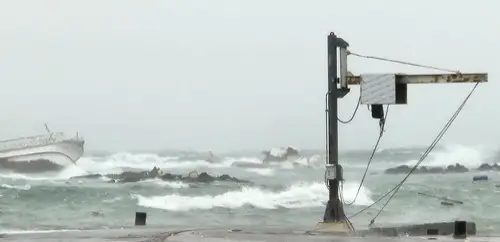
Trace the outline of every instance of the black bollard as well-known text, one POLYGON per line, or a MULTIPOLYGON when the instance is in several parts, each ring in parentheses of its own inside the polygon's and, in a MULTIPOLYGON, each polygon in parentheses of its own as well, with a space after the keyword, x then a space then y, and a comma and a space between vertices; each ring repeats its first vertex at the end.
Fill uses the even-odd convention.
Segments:
POLYGON ((434 228, 429 228, 431 229, 427 229, 427 235, 434 236, 439 235, 439 230, 434 228))
POLYGON ((488 176, 484 175, 476 175, 478 176, 473 176, 473 180, 474 182, 477 181, 487 181, 489 180, 488 176))
POLYGON ((135 225, 138 226, 142 226, 146 225, 146 220, 147 216, 146 212, 136 212, 135 219, 135 225))
POLYGON ((454 232, 453 237, 456 238, 466 238, 467 232, 467 222, 465 221, 455 221, 454 226, 454 232))

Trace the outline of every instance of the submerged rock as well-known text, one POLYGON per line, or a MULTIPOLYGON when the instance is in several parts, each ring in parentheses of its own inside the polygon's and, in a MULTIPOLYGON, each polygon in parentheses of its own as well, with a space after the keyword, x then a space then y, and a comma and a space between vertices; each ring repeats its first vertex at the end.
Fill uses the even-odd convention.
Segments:
POLYGON ((130 172, 125 172, 118 174, 108 174, 104 175, 96 174, 90 174, 88 175, 71 177, 70 179, 94 179, 103 177, 110 178, 110 183, 125 183, 136 182, 149 179, 160 179, 166 181, 177 181, 197 183, 211 183, 217 181, 224 181, 240 183, 250 183, 250 181, 242 180, 225 174, 218 176, 212 176, 205 172, 198 173, 195 171, 190 173, 186 176, 176 174, 157 172, 156 173, 154 168, 152 171, 130 172))

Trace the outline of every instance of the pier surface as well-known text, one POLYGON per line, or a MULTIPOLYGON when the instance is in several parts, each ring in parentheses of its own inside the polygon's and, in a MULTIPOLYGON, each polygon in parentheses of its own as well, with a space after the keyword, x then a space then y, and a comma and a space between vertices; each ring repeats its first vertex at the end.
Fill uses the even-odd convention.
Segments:
MULTIPOLYGON (((53 242, 51 241, 68 242, 72 241, 79 242, 108 242, 112 241, 125 242, 160 242, 164 241, 189 242, 214 242, 218 241, 231 242, 261 242, 265 241, 274 242, 301 242, 305 241, 322 242, 353 242, 362 241, 381 242, 385 241, 398 242, 396 241, 407 242, 427 241, 434 239, 440 241, 465 241, 463 239, 455 239, 450 236, 442 236, 388 237, 367 235, 365 236, 352 236, 321 233, 313 233, 305 231, 254 230, 200 230, 196 229, 190 230, 172 230, 157 228, 134 228, 130 229, 118 229, 75 231, 49 232, 14 234, 0 234, 0 241, 18 241, 53 242)), ((500 237, 492 237, 470 236, 465 240, 472 242, 477 241, 500 241, 500 237)))

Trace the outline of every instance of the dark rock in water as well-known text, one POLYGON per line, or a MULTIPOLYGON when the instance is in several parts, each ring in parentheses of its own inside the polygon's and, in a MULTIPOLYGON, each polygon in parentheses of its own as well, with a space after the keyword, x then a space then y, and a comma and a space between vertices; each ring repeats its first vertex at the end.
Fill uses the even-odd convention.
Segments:
POLYGON ((105 177, 110 178, 110 182, 113 183, 122 183, 137 182, 143 180, 156 178, 159 176, 155 175, 151 175, 150 172, 146 171, 138 172, 133 172, 128 171, 118 174, 109 174, 105 175, 105 177))
POLYGON ((241 180, 240 180, 234 177, 229 176, 229 175, 224 174, 218 177, 220 179, 218 180, 225 181, 241 182, 243 181, 241 180))
POLYGON ((110 183, 125 183, 136 182, 149 179, 160 179, 166 181, 178 181, 196 183, 211 183, 217 181, 221 181, 241 183, 251 183, 248 181, 239 179, 225 174, 218 176, 212 176, 205 172, 198 173, 196 172, 192 172, 187 176, 180 175, 176 174, 166 173, 162 174, 161 172, 157 173, 153 171, 131 172, 125 172, 118 174, 106 174, 108 175, 92 174, 83 176, 79 176, 70 178, 71 179, 88 179, 104 177, 110 178, 110 183))
POLYGON ((96 217, 104 217, 104 214, 102 212, 96 211, 91 212, 92 215, 96 217))
POLYGON ((456 165, 450 165, 446 168, 446 172, 461 173, 470 171, 469 170, 469 169, 462 165, 458 163, 454 164, 456 165))
MULTIPOLYGON (((469 169, 462 165, 457 163, 457 164, 453 165, 449 165, 449 166, 445 168, 439 167, 432 167, 422 166, 415 169, 412 174, 426 174, 447 173, 460 173, 467 172, 470 170, 469 169)), ((396 167, 385 170, 385 173, 390 174, 406 174, 410 172, 413 168, 413 166, 403 165, 396 167)))
POLYGON ((225 174, 218 176, 212 176, 205 172, 202 172, 198 174, 196 172, 192 172, 187 176, 168 174, 168 173, 160 177, 162 180, 166 180, 169 181, 174 180, 186 182, 206 183, 210 183, 218 181, 224 181, 240 183, 250 183, 250 181, 242 180, 225 174))
MULTIPOLYGON (((450 165, 446 168, 438 167, 430 167, 422 166, 418 168, 414 171, 415 174, 419 174, 442 173, 461 173, 471 171, 461 164, 458 163, 454 165, 450 165)), ((396 167, 385 170, 385 173, 390 174, 404 174, 409 172, 413 168, 406 165, 402 165, 396 167)), ((483 163, 477 168, 472 170, 485 171, 500 171, 500 165, 496 164, 491 164, 483 163)))
POLYGON ((455 205, 451 202, 445 201, 441 201, 441 204, 447 206, 453 206, 455 205))
POLYGON ((408 172, 412 169, 409 166, 405 165, 401 165, 393 168, 390 168, 385 170, 385 173, 390 174, 397 174, 410 173, 408 172))
POLYGON ((40 159, 28 161, 10 161, 6 159, 0 159, 0 170, 4 170, 11 171, 18 173, 38 173, 56 171, 60 171, 65 167, 58 164, 45 159, 40 159))
POLYGON ((444 168, 440 167, 431 167, 423 166, 416 169, 417 174, 418 173, 442 173, 446 171, 444 168))
POLYGON ((213 177, 209 175, 207 174, 209 173, 203 172, 201 173, 197 176, 197 177, 193 179, 193 181, 200 182, 208 183, 213 182, 216 180, 216 177, 213 177))

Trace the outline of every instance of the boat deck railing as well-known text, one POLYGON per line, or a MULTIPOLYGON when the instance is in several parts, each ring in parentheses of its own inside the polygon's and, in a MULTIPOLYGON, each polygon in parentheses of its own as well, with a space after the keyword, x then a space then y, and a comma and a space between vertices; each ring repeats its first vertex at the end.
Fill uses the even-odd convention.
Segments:
POLYGON ((19 149, 30 147, 43 145, 47 145, 53 143, 71 140, 76 140, 83 141, 82 137, 79 137, 77 132, 77 135, 72 137, 62 132, 58 132, 54 133, 24 137, 13 139, 8 140, 0 141, 0 151, 4 151, 8 150, 19 149))

